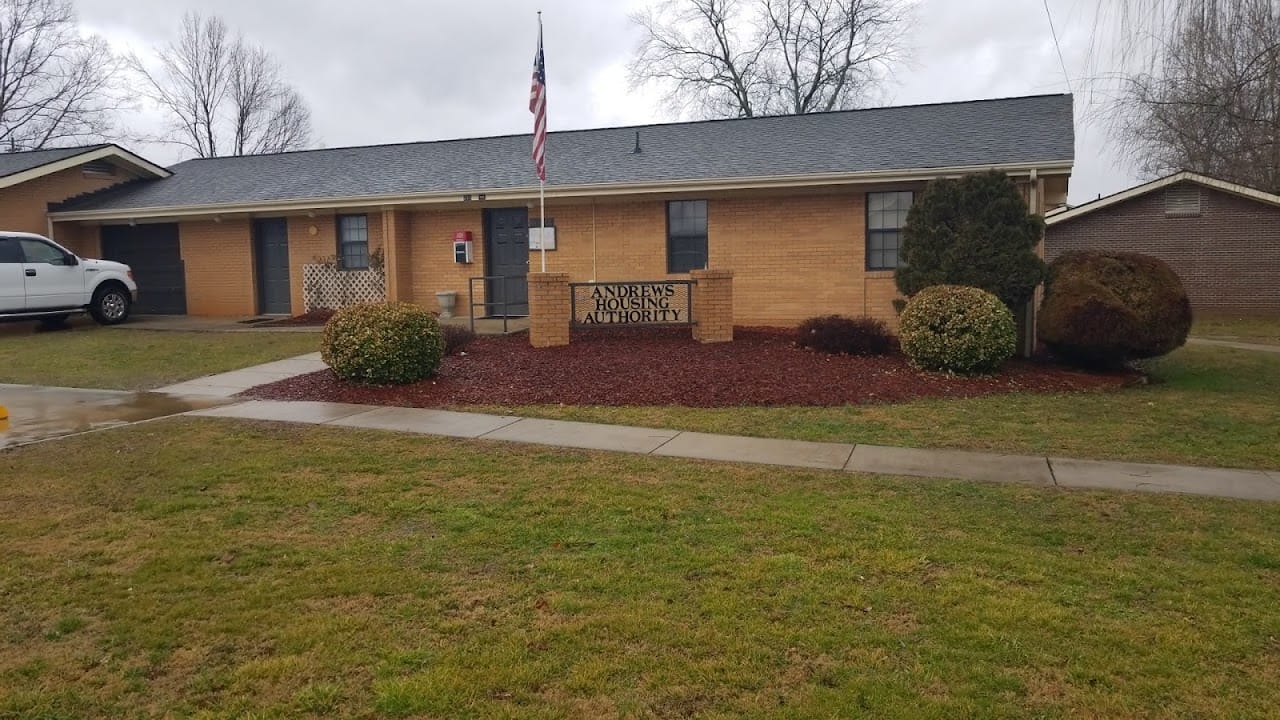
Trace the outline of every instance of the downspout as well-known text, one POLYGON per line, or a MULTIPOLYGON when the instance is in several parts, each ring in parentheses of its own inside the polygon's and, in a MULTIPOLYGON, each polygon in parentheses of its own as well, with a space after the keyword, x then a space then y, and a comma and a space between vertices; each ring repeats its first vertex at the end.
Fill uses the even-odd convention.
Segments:
POLYGON ((862 316, 865 317, 868 315, 868 279, 866 265, 865 254, 866 240, 864 231, 864 237, 863 241, 864 247, 864 265, 861 276, 862 278, 862 316))
POLYGON ((863 250, 863 258, 864 262, 861 271, 862 299, 862 317, 868 317, 868 238, 869 212, 866 193, 861 193, 863 222, 861 238, 854 240, 860 242, 863 250))
POLYGON ((597 246, 596 223, 596 200, 593 196, 591 203, 592 213, 592 270, 591 283, 597 282, 597 246))

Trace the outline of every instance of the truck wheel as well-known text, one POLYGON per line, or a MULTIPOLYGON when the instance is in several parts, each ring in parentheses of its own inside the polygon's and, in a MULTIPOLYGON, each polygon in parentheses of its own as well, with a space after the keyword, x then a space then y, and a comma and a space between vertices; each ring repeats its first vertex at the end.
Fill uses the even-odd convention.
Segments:
POLYGON ((95 320, 99 323, 105 325, 112 325, 124 322, 128 317, 131 305, 130 293, 124 287, 114 284, 110 284, 95 291, 89 310, 95 320))

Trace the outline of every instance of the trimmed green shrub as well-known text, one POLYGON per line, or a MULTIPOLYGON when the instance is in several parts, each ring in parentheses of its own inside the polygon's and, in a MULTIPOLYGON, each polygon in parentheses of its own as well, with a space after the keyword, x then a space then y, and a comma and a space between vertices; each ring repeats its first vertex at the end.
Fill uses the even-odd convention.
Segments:
POLYGON ((797 327, 796 345, 831 354, 868 355, 883 355, 892 351, 896 340, 883 321, 868 317, 853 318, 839 315, 827 315, 807 319, 797 327))
POLYGON ((1038 320, 1039 338, 1054 355, 1070 363, 1089 368, 1111 369, 1131 361, 1164 355, 1184 344, 1192 322, 1190 302, 1180 279, 1168 265, 1158 258, 1131 252, 1076 251, 1062 255, 1051 265, 1038 320))
POLYGON ((355 305, 338 311, 325 326, 321 347, 322 360, 343 380, 367 384, 406 384, 428 377, 437 371, 444 352, 444 340, 436 319, 433 314, 418 306, 398 301, 355 305))
POLYGON ((1016 352, 1016 330, 1012 313, 995 295, 977 288, 949 285, 940 285, 923 289, 909 300, 901 315, 899 334, 902 349, 914 365, 923 369, 968 374, 994 371, 1016 352))
POLYGON ((473 341, 475 340, 476 335, 470 328, 459 325, 452 325, 446 324, 441 326, 445 349, 444 351, 445 355, 453 355, 461 351, 473 341))
POLYGON ((1004 172, 988 172, 969 175, 959 179, 943 179, 932 181, 913 203, 902 232, 901 265, 895 272, 897 288, 909 298, 927 287, 946 284, 976 287, 993 293, 1010 308, 1018 308, 1030 300, 1045 274, 1045 265, 1036 252, 1044 227, 1043 219, 1032 213, 1014 181, 1004 172))

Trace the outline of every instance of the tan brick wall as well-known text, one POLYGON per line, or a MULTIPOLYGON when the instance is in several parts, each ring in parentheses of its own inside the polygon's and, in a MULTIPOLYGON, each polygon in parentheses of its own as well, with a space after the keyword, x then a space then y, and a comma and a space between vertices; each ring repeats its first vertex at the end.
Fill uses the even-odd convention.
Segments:
POLYGON ((304 286, 302 269, 304 265, 315 263, 318 259, 335 260, 337 244, 336 235, 336 222, 333 215, 319 215, 313 219, 304 216, 287 218, 289 244, 291 308, 294 315, 304 313, 304 286))
MULTIPOLYGON (((136 177, 121 170, 112 176, 85 174, 81 167, 73 167, 0 190, 0 229, 34 233, 44 235, 49 234, 48 219, 48 205, 82 194, 106 188, 130 180, 136 177)), ((58 236, 58 227, 53 233, 58 236)), ((61 238, 55 237, 58 242, 62 242, 61 238)))
MULTIPOLYGON (((892 300, 898 296, 891 272, 866 273, 865 268, 865 188, 848 189, 809 195, 683 196, 674 199, 708 199, 709 266, 734 271, 735 321, 741 325, 791 325, 819 313, 870 314, 896 324, 892 300)), ((667 273, 666 198, 656 198, 548 204, 547 216, 555 221, 558 249, 547 253, 547 271, 569 273, 572 282, 681 279, 688 275, 667 273)), ((480 208, 448 211, 425 210, 412 213, 413 301, 433 309, 436 290, 455 289, 460 293, 459 313, 465 312, 466 277, 484 274, 482 216, 480 208), (472 229, 476 244, 476 263, 469 268, 452 263, 450 240, 455 229, 472 229)), ((540 270, 539 252, 530 252, 530 272, 540 270)), ((531 216, 531 224, 537 224, 536 208, 531 216)))
POLYGON ((529 337, 531 345, 536 348, 542 348, 568 345, 570 340, 571 302, 569 288, 569 274, 560 272, 536 273, 529 273, 528 280, 530 315, 529 337))
MULTIPOLYGON (((485 275, 485 262, 482 209, 475 207, 461 208, 410 213, 409 235, 412 248, 409 265, 409 279, 412 289, 409 301, 433 311, 438 309, 435 292, 455 290, 458 298, 455 314, 468 315, 467 301, 468 277, 485 275), (472 231, 474 247, 473 263, 469 265, 454 263, 452 242, 454 231, 467 230, 472 231)), ((476 302, 483 301, 483 283, 476 283, 476 302)))
POLYGON ((1201 190, 1201 213, 1199 217, 1165 217, 1165 193, 1159 190, 1070 220, 1047 230, 1046 256, 1049 261, 1068 251, 1079 249, 1097 249, 1135 251, 1164 259, 1182 279, 1195 311, 1208 314, 1280 315, 1280 209, 1197 185, 1201 190))
MULTIPOLYGON (((665 202, 658 200, 632 201, 602 200, 595 203, 548 205, 547 217, 556 223, 557 249, 546 253, 548 271, 569 272, 574 282, 597 281, 603 282, 640 279, 655 280, 686 277, 667 273, 666 248, 666 215, 665 202)), ((531 271, 540 269, 540 252, 532 251, 530 258, 531 271)), ((530 225, 537 225, 538 219, 536 211, 531 215, 530 225)))
MULTIPOLYGON (((189 314, 200 316, 246 316, 256 314, 258 307, 251 218, 224 218, 222 222, 207 220, 179 222, 179 233, 182 257, 185 265, 189 314)), ((290 260, 291 308, 296 315, 304 312, 302 266, 320 259, 332 261, 337 253, 336 223, 334 214, 313 217, 297 216, 287 218, 290 260)), ((56 231, 77 254, 93 257, 99 255, 100 233, 97 226, 60 223, 56 231)), ((381 211, 369 211, 368 216, 370 253, 383 248, 383 224, 381 211)))
POLYGON ((695 322, 692 333, 695 340, 702 343, 729 342, 733 340, 734 312, 733 271, 709 269, 692 271, 689 275, 696 283, 692 288, 693 318, 695 322))
POLYGON ((100 232, 97 225, 83 225, 76 223, 57 223, 54 230, 55 240, 81 257, 88 258, 101 258, 100 232))
POLYGON ((413 302, 413 283, 412 279, 413 267, 412 228, 413 216, 409 212, 388 210, 383 213, 383 232, 385 240, 386 265, 388 269, 387 288, 389 299, 407 302, 413 302))
POLYGON ((830 194, 777 198, 765 197, 712 199, 708 206, 710 267, 733 269, 736 321, 743 325, 791 325, 816 314, 869 315, 897 323, 891 301, 897 294, 891 272, 869 272, 865 270, 865 191, 852 189, 830 194))
POLYGON ((246 218, 225 219, 220 223, 209 221, 183 222, 179 224, 179 237, 185 269, 188 314, 199 316, 247 316, 256 314, 257 309, 250 220, 246 218))
MULTIPOLYGON (((547 253, 548 271, 567 273, 572 282, 683 279, 688 275, 667 273, 666 200, 671 199, 704 199, 708 200, 709 267, 733 271, 733 321, 740 325, 791 325, 816 314, 872 315, 895 325, 898 319, 892 304, 897 294, 892 272, 865 270, 865 195, 870 191, 922 188, 918 185, 857 186, 820 191, 696 194, 549 203, 546 216, 555 220, 558 248, 547 253)), ((437 291, 458 292, 457 314, 467 314, 468 278, 485 274, 483 206, 462 204, 440 208, 368 211, 371 252, 382 246, 388 226, 394 233, 395 285, 399 298, 435 311, 437 291), (475 244, 472 265, 453 262, 452 237, 457 230, 471 230, 475 244)), ((248 315, 257 311, 250 226, 248 219, 182 223, 181 235, 188 276, 189 309, 192 314, 248 315)), ((289 217, 291 276, 294 313, 303 312, 301 267, 319 258, 333 258, 337 250, 334 214, 289 217)), ((537 251, 530 253, 531 276, 541 268, 537 251)), ((476 302, 483 302, 483 289, 478 282, 476 302)), ((531 225, 537 222, 536 206, 531 213, 531 225)))

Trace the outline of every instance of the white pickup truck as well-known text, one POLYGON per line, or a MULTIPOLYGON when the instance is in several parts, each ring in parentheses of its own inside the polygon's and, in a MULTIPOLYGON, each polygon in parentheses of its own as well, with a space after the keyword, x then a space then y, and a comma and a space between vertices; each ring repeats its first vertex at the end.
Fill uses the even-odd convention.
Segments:
POLYGON ((0 231, 0 320, 38 320, 47 326, 57 326, 72 314, 87 311, 101 324, 119 324, 127 319, 138 289, 129 266, 116 262, 81 258, 47 238, 36 234, 0 231))

